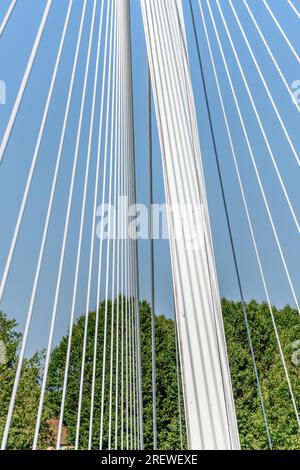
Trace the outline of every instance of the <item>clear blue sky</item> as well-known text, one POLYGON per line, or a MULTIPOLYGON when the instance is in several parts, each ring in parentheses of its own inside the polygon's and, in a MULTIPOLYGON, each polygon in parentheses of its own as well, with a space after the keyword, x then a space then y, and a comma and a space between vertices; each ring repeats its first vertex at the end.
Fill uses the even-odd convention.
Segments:
MULTIPOLYGON (((76 0, 73 11, 60 71, 27 210, 10 277, 1 307, 9 316, 18 319, 22 331, 28 306, 54 165, 71 69, 82 4, 82 0, 76 0)), ((55 0, 29 84, 0 173, 0 213, 1 219, 0 246, 0 273, 3 268, 20 204, 48 89, 67 8, 68 0, 55 0)), ((66 204, 66 188, 69 181, 74 141, 92 5, 89 0, 88 13, 75 88, 60 179, 31 333, 29 352, 46 345, 66 204)), ((279 306, 292 302, 291 296, 259 191, 221 60, 205 1, 203 2, 215 56, 236 145, 243 178, 272 301, 279 306)), ((233 164, 198 9, 198 2, 194 0, 201 50, 203 55, 213 118, 236 245, 243 286, 247 298, 265 299, 250 238, 233 164)), ((297 294, 300 294, 300 267, 299 237, 289 213, 228 42, 215 2, 211 1, 249 133, 254 146, 256 158, 297 294)), ((202 91, 189 12, 186 7, 186 22, 196 106, 220 288, 222 296, 238 298, 237 286, 233 266, 202 91)), ((0 135, 2 136, 18 90, 45 4, 45 0, 19 0, 8 27, 0 41, 0 79, 7 83, 7 106, 0 106, 0 135)), ((227 1, 221 1, 222 7, 244 67, 297 216, 300 216, 299 170, 276 118, 242 38, 227 1)), ((146 204, 148 199, 146 54, 139 0, 132 0, 132 24, 134 79, 134 95, 138 201, 146 204)), ((235 0, 234 3, 266 79, 296 148, 300 155, 299 115, 280 79, 241 1, 235 0)), ((79 164, 71 223, 56 332, 56 341, 66 330, 69 319, 84 171, 84 157, 79 164)), ((261 2, 248 0, 289 84, 300 77, 299 65, 261 2)), ((168 242, 159 240, 156 244, 156 312, 173 316, 173 303, 168 242)), ((295 48, 300 54, 299 21, 285 0, 269 0, 270 5, 295 48)), ((83 314, 86 294, 89 241, 89 231, 85 229, 76 313, 83 314)), ((141 298, 149 298, 149 258, 148 243, 144 241, 140 243, 140 284, 141 298)), ((160 153, 156 130, 154 140, 154 184, 155 202, 164 203, 164 198, 160 153)), ((81 151, 86 149, 91 90, 90 80, 81 151)), ((91 220, 92 198, 92 184, 89 186, 87 220, 91 220)), ((11 0, 2 0, 0 6, 0 21, 7 9, 11 0)), ((95 167, 95 151, 93 151, 91 176, 95 167)), ((95 304, 95 283, 90 307, 95 304)))

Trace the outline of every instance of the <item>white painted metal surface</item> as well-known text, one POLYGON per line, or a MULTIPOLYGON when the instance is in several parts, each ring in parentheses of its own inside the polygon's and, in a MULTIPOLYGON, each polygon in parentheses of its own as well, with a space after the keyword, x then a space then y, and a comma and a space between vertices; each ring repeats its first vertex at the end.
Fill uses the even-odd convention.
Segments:
MULTIPOLYGON (((124 119, 125 131, 128 141, 128 166, 130 166, 128 195, 129 199, 132 204, 136 204, 136 183, 135 160, 134 135, 133 95, 132 68, 131 31, 130 0, 118 0, 117 3, 119 23, 119 41, 122 52, 122 75, 125 82, 125 104, 126 106, 124 119)), ((138 448, 143 451, 144 445, 143 416, 142 378, 140 324, 139 299, 138 256, 136 234, 130 234, 136 242, 131 245, 132 267, 132 293, 134 300, 134 310, 133 314, 135 318, 136 340, 137 388, 137 399, 138 421, 137 426, 139 438, 139 443, 138 448)))
POLYGON ((189 445, 190 449, 240 449, 229 369, 214 258, 201 158, 185 34, 185 30, 181 0, 141 0, 144 25, 158 126, 162 154, 166 200, 169 206, 168 216, 171 256, 184 392, 189 445), (182 212, 188 206, 193 208, 192 212, 188 211, 183 225, 177 215, 171 208, 180 207, 182 212))

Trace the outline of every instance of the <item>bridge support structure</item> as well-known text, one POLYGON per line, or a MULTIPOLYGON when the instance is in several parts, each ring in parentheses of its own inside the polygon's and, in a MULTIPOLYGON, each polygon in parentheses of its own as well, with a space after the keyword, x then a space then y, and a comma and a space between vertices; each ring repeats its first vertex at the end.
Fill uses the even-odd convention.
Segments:
POLYGON ((178 331, 189 449, 205 450, 239 449, 240 445, 231 382, 219 293, 217 280, 200 148, 186 40, 183 12, 181 0, 141 0, 143 19, 162 157, 165 192, 168 209, 168 220, 177 327, 178 331))

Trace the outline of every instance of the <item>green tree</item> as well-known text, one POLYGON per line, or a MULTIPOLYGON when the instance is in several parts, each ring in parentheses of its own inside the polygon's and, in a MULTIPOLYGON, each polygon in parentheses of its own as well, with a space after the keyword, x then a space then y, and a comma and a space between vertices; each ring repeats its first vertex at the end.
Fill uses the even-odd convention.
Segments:
MULTIPOLYGON (((268 306, 251 300, 246 307, 272 441, 274 449, 300 449, 300 434, 268 306)), ((222 305, 225 330, 241 444, 243 449, 268 449, 268 443, 257 388, 241 304, 223 299, 222 305)), ((180 449, 178 410, 178 399, 174 321, 159 314, 156 318, 158 448, 163 449, 180 449)), ((28 449, 32 447, 40 391, 41 373, 44 357, 40 352, 24 362, 9 438, 9 448, 28 449)), ((47 423, 50 418, 59 418, 69 333, 67 333, 52 352, 46 392, 39 447, 49 447, 54 439, 47 423)), ((71 355, 63 424, 67 427, 69 445, 73 446, 75 441, 85 323, 84 314, 76 322, 73 329, 71 355)), ((0 437, 2 437, 15 375, 21 336, 16 330, 17 324, 0 312, 0 339, 6 346, 6 364, 0 364, 0 437)), ((150 305, 145 301, 140 303, 143 394, 145 448, 150 450, 153 446, 152 437, 151 317, 150 305)), ((296 402, 296 407, 300 407, 300 367, 292 362, 295 342, 300 340, 300 323, 297 311, 288 306, 281 310, 273 309, 284 356, 296 402)), ((96 313, 90 312, 88 322, 80 434, 80 448, 88 448, 94 356, 96 313)), ((105 303, 99 306, 99 328, 97 334, 97 352, 92 447, 99 448, 102 384, 102 372, 105 316, 105 303)), ((103 447, 108 448, 110 363, 112 304, 108 301, 107 318, 107 337, 104 392, 104 437, 103 447)), ((130 320, 129 300, 119 297, 119 346, 118 421, 120 427, 121 415, 126 420, 126 372, 124 368, 124 403, 120 401, 121 365, 122 312, 125 333, 126 316, 130 320)), ((115 346, 113 351, 113 376, 112 385, 113 393, 112 416, 113 430, 115 421, 116 371, 115 346)), ((111 446, 115 446, 115 437, 113 432, 111 446)), ((134 435, 129 416, 129 430, 134 435)), ((131 344, 131 334, 127 339, 127 344, 131 344)), ((113 304, 115 317, 117 301, 113 304)), ((125 366, 126 347, 123 354, 125 366)), ((126 437, 124 433, 124 446, 126 449, 126 437)), ((114 322, 114 344, 116 339, 114 322)), ((186 447, 186 438, 184 434, 184 447, 186 447)), ((124 332, 124 346, 127 337, 124 332)), ((137 365, 131 361, 131 367, 137 365)), ((119 431, 118 446, 121 437, 119 431)), ((183 411, 182 394, 181 405, 183 411)))
MULTIPOLYGON (((156 345, 157 353, 157 394, 158 416, 158 444, 161 449, 180 449, 177 389, 176 360, 174 328, 174 322, 160 315, 157 319, 156 345)), ((74 445, 76 433, 77 412, 79 401, 79 389, 84 331, 85 317, 81 316, 73 327, 69 375, 65 404, 64 423, 68 430, 68 444, 74 445)), ((145 448, 152 449, 152 397, 151 344, 151 311, 147 302, 140 303, 141 328, 142 363, 145 448)), ((80 433, 80 448, 87 448, 89 435, 94 349, 96 312, 89 313, 86 355, 80 433)), ((53 415, 59 416, 62 396, 62 389, 68 340, 68 333, 52 353, 47 386, 48 393, 47 398, 52 410, 53 415)), ((104 333, 105 304, 101 303, 99 310, 99 328, 98 332, 94 412, 92 441, 94 448, 99 448, 102 373, 104 333)), ((103 449, 108 447, 110 368, 111 311, 113 306, 109 301, 107 316, 107 337, 104 405, 104 436, 103 449)), ((113 382, 112 380, 113 392, 112 421, 115 424, 115 363, 116 359, 114 350, 113 382)), ((126 406, 119 401, 118 406, 118 414, 119 430, 122 413, 126 424, 126 406)), ((126 373, 124 365, 124 403, 126 403, 126 373)), ((119 355, 119 388, 121 384, 121 355, 119 355)), ((119 298, 119 311, 121 323, 122 307, 122 298, 119 298)), ((126 315, 126 303, 123 298, 124 326, 126 315)), ((119 333, 119 349, 121 354, 121 327, 119 333)), ((116 300, 113 307, 116 316, 116 300)), ((114 446, 115 440, 113 433, 112 443, 114 446)), ((131 429, 129 416, 129 435, 131 429)), ((117 327, 114 323, 114 333, 117 327)), ((126 354, 124 349, 124 363, 126 354)), ((119 446, 120 444, 120 430, 119 432, 119 446)), ((124 443, 126 438, 124 433, 124 443)))
MULTIPOLYGON (((31 359, 25 358, 23 366, 9 434, 8 449, 28 449, 32 448, 40 391, 40 379, 42 358, 41 354, 35 353, 31 359)), ((9 320, 3 312, 0 312, 0 337, 1 343, 4 349, 0 366, 0 438, 2 439, 15 376, 18 358, 18 350, 21 339, 21 334, 16 331, 17 323, 13 320, 9 320)), ((41 438, 40 447, 46 447, 51 444, 51 431, 48 425, 46 416, 51 412, 45 407, 44 413, 41 425, 40 440, 41 438)))
MULTIPOLYGON (((162 450, 175 449, 181 449, 179 421, 177 373, 176 366, 176 354, 174 321, 162 315, 156 317, 156 355, 157 377, 157 416, 158 448, 162 450)), ((145 442, 148 449, 153 448, 152 404, 152 375, 151 342, 151 308, 145 300, 140 307, 142 331, 141 339, 142 349, 143 389, 144 411, 144 423, 145 442)), ((186 447, 186 437, 184 434, 184 447, 186 447)), ((182 394, 181 394, 181 408, 183 411, 182 394)), ((186 425, 183 421, 183 429, 186 425)))
MULTIPOLYGON (((246 309, 254 347, 269 427, 274 449, 300 449, 300 433, 277 343, 268 304, 263 303, 259 304, 254 300, 247 304, 246 309)), ((242 307, 240 303, 229 301, 224 299, 222 303, 225 328, 230 365, 242 449, 267 449, 268 445, 263 417, 261 409, 245 325, 243 319, 242 307)), ((291 361, 294 341, 300 339, 300 324, 298 312, 288 306, 281 310, 273 309, 278 332, 298 409, 300 405, 300 368, 295 366, 291 361)))

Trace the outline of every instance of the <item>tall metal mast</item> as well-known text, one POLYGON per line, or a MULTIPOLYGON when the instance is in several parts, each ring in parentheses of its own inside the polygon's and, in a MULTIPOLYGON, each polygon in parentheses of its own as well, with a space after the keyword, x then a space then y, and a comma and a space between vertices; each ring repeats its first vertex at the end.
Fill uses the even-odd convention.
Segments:
MULTIPOLYGON (((136 203, 136 186, 135 163, 134 125, 133 106, 132 66, 131 35, 130 8, 130 0, 117 0, 118 14, 118 26, 119 44, 122 45, 122 58, 123 78, 125 82, 126 97, 124 98, 128 105, 128 114, 124 119, 125 130, 130 141, 130 153, 129 157, 132 171, 131 181, 133 186, 131 190, 133 200, 132 204, 136 203)), ((137 363, 138 375, 137 379, 139 419, 139 433, 140 439, 139 448, 142 450, 144 446, 143 433, 143 410, 142 387, 141 345, 140 340, 140 324, 139 301, 139 287, 138 264, 138 255, 137 242, 135 239, 134 244, 134 280, 135 290, 134 294, 135 300, 135 322, 137 342, 137 363)))
POLYGON ((240 449, 239 440, 224 332, 211 235, 200 148, 189 65, 181 0, 168 1, 152 0, 141 0, 144 25, 158 126, 162 157, 170 239, 170 246, 180 352, 187 423, 189 449, 240 449))

